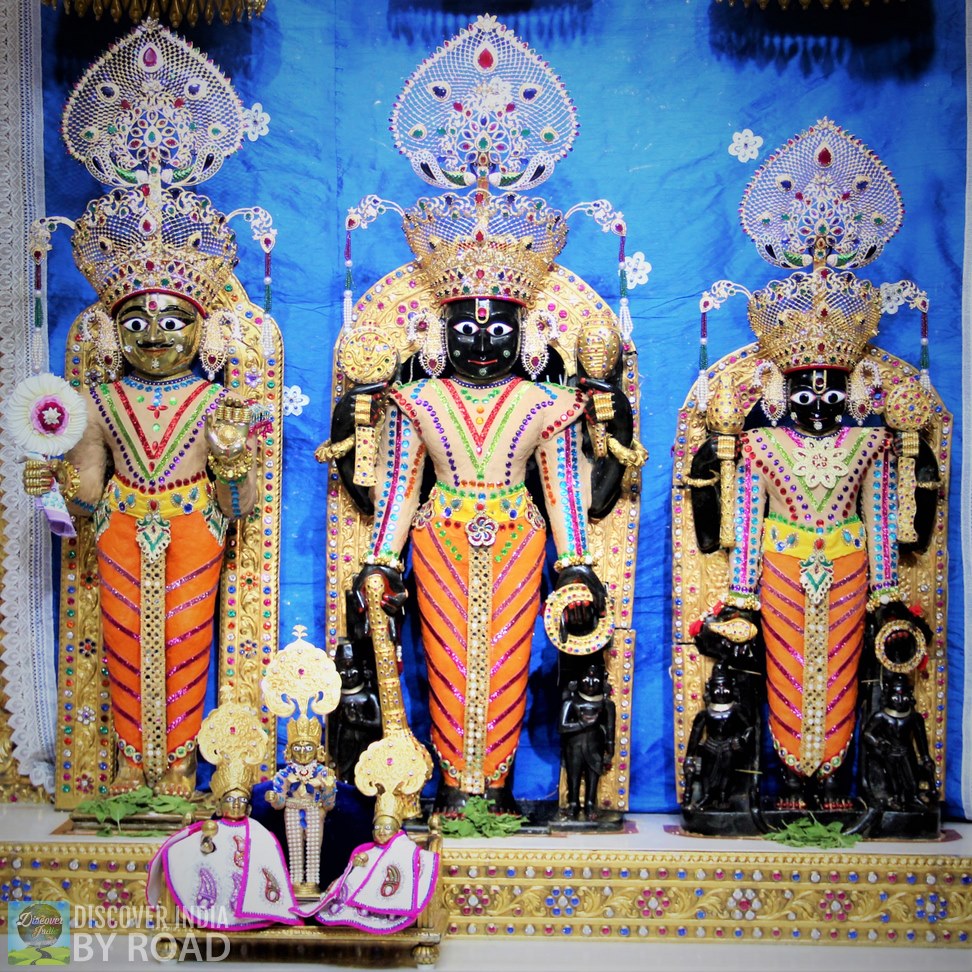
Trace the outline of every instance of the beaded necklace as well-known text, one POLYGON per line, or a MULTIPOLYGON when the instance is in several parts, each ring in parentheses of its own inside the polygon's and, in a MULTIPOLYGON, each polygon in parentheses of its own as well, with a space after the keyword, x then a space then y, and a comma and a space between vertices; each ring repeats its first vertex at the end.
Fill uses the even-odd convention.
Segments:
POLYGON ((485 396, 479 397, 470 393, 470 386, 457 387, 452 380, 446 379, 441 383, 459 410, 465 428, 472 436, 476 446, 477 455, 481 454, 484 444, 496 417, 510 396, 517 388, 522 380, 518 379, 489 387, 485 396), (475 407, 476 417, 471 416, 466 406, 467 402, 475 407), (485 408, 495 400, 488 417, 484 417, 485 408))
MULTIPOLYGON (((120 381, 111 386, 101 385, 104 400, 95 392, 94 397, 116 440, 127 447, 122 450, 130 473, 135 478, 146 480, 161 479, 175 468, 180 457, 195 439, 205 420, 205 414, 216 397, 222 393, 222 387, 200 381, 197 387, 192 389, 181 404, 174 398, 171 403, 178 406, 161 438, 149 440, 124 390, 126 383, 120 381), (138 439, 136 445, 117 407, 119 401, 138 439)), ((150 429, 155 435, 163 429, 157 420, 150 429)), ((156 419, 167 406, 160 405, 157 411, 153 409, 156 419)))
POLYGON ((476 431, 476 423, 469 414, 461 397, 448 380, 436 383, 438 389, 444 390, 449 397, 439 396, 443 404, 478 480, 482 481, 495 449, 509 420, 517 411, 517 406, 524 390, 530 384, 518 379, 507 384, 483 425, 482 433, 476 431), (502 416, 494 430, 493 422, 502 411, 502 416), (491 440, 484 453, 487 436, 491 440), (504 407, 511 397, 513 398, 508 407, 504 407))

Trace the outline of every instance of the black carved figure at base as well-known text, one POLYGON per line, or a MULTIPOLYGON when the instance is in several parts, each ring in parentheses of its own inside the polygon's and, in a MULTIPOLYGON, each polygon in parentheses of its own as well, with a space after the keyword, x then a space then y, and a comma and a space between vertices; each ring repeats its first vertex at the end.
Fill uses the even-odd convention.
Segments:
POLYGON ((344 644, 339 646, 335 659, 335 663, 342 682, 341 699, 338 707, 331 716, 328 734, 332 757, 340 779, 351 783, 354 779, 354 770, 360 755, 373 742, 382 736, 382 727, 380 706, 372 672, 351 644, 344 644))
POLYGON ((930 755, 924 721, 914 708, 914 698, 908 675, 891 673, 885 682, 880 708, 869 717, 863 731, 863 750, 862 789, 870 806, 884 809, 904 811, 925 810, 937 800, 933 759, 930 755))
POLYGON ((756 760, 757 728, 745 705, 739 699, 731 670, 717 663, 708 681, 705 694, 705 709, 696 714, 689 738, 685 763, 685 804, 688 809, 729 809, 747 798, 753 783, 752 773, 756 760))
POLYGON ((562 704, 559 725, 561 740, 561 755, 567 781, 567 802, 564 814, 569 820, 581 819, 581 813, 587 821, 597 819, 597 788, 600 777, 607 769, 614 752, 615 703, 605 695, 605 677, 603 669, 599 664, 591 664, 579 681, 569 683, 566 696, 562 704), (581 785, 584 789, 583 812, 581 806, 581 785))

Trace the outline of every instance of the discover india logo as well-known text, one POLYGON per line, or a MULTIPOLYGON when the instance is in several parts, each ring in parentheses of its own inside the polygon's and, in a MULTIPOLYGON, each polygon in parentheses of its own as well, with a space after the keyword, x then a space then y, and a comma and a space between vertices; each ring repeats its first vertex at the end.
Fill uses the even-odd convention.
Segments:
MULTIPOLYGON (((90 962, 101 969, 127 953, 127 965, 147 964, 151 958, 156 962, 183 961, 188 957, 200 962, 221 962, 229 955, 231 946, 228 936, 195 928, 180 921, 171 931, 155 930, 135 930, 145 919, 145 915, 124 915, 117 909, 75 907, 73 922, 69 904, 63 901, 9 902, 7 937, 7 962, 10 967, 35 966, 73 966, 90 962), (128 932, 107 931, 128 927, 128 932)), ((151 922, 165 921, 165 908, 152 911, 151 922)))
POLYGON ((44 965, 67 965, 71 958, 70 915, 68 902, 10 902, 8 910, 7 959, 10 966, 44 965))

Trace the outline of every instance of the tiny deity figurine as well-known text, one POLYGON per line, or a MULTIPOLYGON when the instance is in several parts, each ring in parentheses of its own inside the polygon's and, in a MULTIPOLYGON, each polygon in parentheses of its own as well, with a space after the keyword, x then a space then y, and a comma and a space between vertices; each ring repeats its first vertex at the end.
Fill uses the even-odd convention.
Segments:
POLYGON ((584 817, 589 820, 597 819, 596 797, 598 782, 614 754, 616 706, 605 694, 603 670, 597 665, 589 665, 580 682, 569 682, 567 698, 562 703, 559 728, 561 739, 561 757, 566 776, 567 788, 566 818, 575 820, 581 817, 581 787, 584 791, 584 817))
POLYGON ((687 746, 684 767, 685 778, 684 799, 688 810, 695 811, 710 808, 727 809, 731 802, 748 797, 753 780, 743 774, 755 772, 756 726, 750 714, 738 698, 732 670, 717 662, 708 681, 704 698, 705 708, 696 714, 687 746))
POLYGON ((266 735, 256 710, 239 702, 224 701, 206 717, 198 735, 199 749, 205 759, 217 766, 210 782, 218 811, 215 819, 195 822, 163 842, 150 863, 146 893, 153 908, 159 904, 164 884, 184 920, 192 927, 226 930, 259 929, 274 924, 300 924, 295 895, 280 846, 273 834, 249 816, 254 771, 262 761, 266 735))
MULTIPOLYGON (((68 590, 71 619, 62 629, 62 659, 76 653, 77 705, 83 685, 100 678, 102 641, 111 697, 111 712, 95 730, 117 737, 117 773, 106 775, 114 755, 84 744, 80 725, 64 763, 64 780, 79 780, 82 772, 105 782, 101 792, 119 793, 148 785, 163 794, 192 795, 196 776, 196 737, 203 719, 220 577, 228 542, 235 558, 250 541, 244 523, 266 493, 263 454, 271 416, 264 379, 275 358, 275 324, 250 304, 233 276, 238 243, 229 218, 188 187, 207 179, 242 143, 249 117, 226 77, 200 51, 150 20, 121 40, 86 72, 69 99, 61 127, 70 152, 112 190, 91 202, 79 220, 42 219, 33 228, 33 251, 39 267, 58 222, 71 225, 74 261, 97 292, 98 302, 80 316, 68 341, 67 376, 88 404, 82 439, 60 460, 28 460, 23 479, 28 493, 42 496, 56 485, 79 524, 77 545, 64 550, 70 575, 92 573, 94 581, 68 590), (238 376, 226 388, 213 379, 224 366, 238 376), (85 619, 100 612, 100 626, 85 619)), ((243 212, 268 256, 276 233, 262 209, 243 212)), ((243 612, 234 612, 223 640, 231 653, 243 612)), ((230 668, 242 675, 245 660, 231 655, 230 668)), ((269 562, 262 583, 273 580, 269 562)))
POLYGON ((275 775, 265 797, 272 807, 284 812, 290 876, 298 895, 318 897, 324 820, 335 804, 336 782, 333 771, 327 762, 326 749, 321 743, 323 726, 317 716, 325 716, 337 706, 341 684, 334 663, 326 652, 305 641, 306 630, 302 625, 294 629, 295 640, 276 655, 268 666, 261 685, 265 706, 277 716, 290 716, 284 757, 286 764, 275 775))
POLYGON ((926 811, 937 799, 934 764, 929 752, 924 720, 914 710, 914 699, 909 677, 902 673, 891 673, 883 687, 880 709, 872 714, 863 727, 863 756, 862 787, 869 805, 895 811, 926 811))
POLYGON ((926 296, 909 280, 877 287, 851 271, 874 260, 899 227, 904 208, 892 175, 868 148, 825 118, 790 141, 757 171, 743 199, 740 219, 766 260, 798 271, 753 293, 730 281, 719 281, 702 297, 703 337, 700 377, 681 420, 690 431, 676 473, 677 521, 691 525, 690 539, 675 553, 677 583, 697 611, 695 621, 680 608, 676 624, 687 636, 675 664, 681 699, 705 674, 696 652, 715 661, 703 711, 692 717, 690 739, 683 738, 686 823, 701 832, 753 831, 774 823, 760 812, 830 812, 850 826, 864 808, 860 797, 880 774, 870 741, 866 760, 854 760, 855 726, 879 705, 870 688, 896 671, 926 681, 925 657, 935 655, 930 671, 944 671, 943 597, 931 598, 924 578, 942 574, 943 520, 936 510, 947 472, 948 418, 927 377, 926 296), (737 718, 719 729, 725 739, 750 740, 765 726, 778 760, 753 767, 755 802, 737 801, 739 767, 706 743, 719 723, 713 710, 716 689, 737 718), (739 291, 749 297, 749 319, 759 341, 708 369, 706 313, 739 291), (922 311, 922 372, 870 346, 882 315, 905 303, 922 311), (853 765, 876 767, 868 784, 853 779, 853 765), (730 805, 738 813, 732 825, 718 814, 730 805))
MULTIPOLYGON (((398 212, 415 261, 393 273, 355 305, 346 291, 345 319, 337 356, 332 439, 318 450, 318 459, 333 463, 330 519, 352 544, 371 515, 370 538, 349 568, 333 557, 328 583, 335 612, 345 591, 353 594, 347 613, 364 612, 372 639, 397 642, 406 601, 406 544, 410 545, 423 652, 428 674, 431 738, 441 773, 434 808, 459 812, 470 795, 484 796, 501 812, 515 807, 509 785, 523 725, 535 618, 539 614, 548 531, 557 550, 555 590, 546 604, 546 627, 557 647, 608 669, 603 694, 619 692, 621 666, 631 669, 630 595, 633 578, 617 569, 627 557, 607 557, 604 550, 634 549, 638 469, 647 456, 634 438, 637 432, 635 362, 625 291, 620 321, 581 278, 553 263, 567 241, 567 217, 582 210, 623 238, 625 222, 603 199, 562 212, 526 192, 545 180, 568 151, 577 131, 574 108, 561 83, 539 57, 494 18, 482 17, 424 62, 407 83, 390 119, 397 144, 422 179, 445 192, 406 209, 372 195, 348 213, 347 230, 365 227, 383 212, 398 212)), ((624 810, 627 789, 613 778, 603 805, 624 810)), ((623 698, 622 734, 629 732, 629 688, 623 698)))
POLYGON ((415 922, 431 901, 436 888, 439 866, 439 852, 431 847, 437 847, 440 838, 433 833, 429 848, 420 848, 401 827, 401 820, 381 814, 375 821, 375 841, 360 845, 353 850, 348 865, 311 910, 300 912, 303 917, 312 917, 325 926, 349 926, 374 934, 389 934, 407 927, 415 922))
POLYGON ((338 645, 335 662, 341 681, 341 701, 329 720, 329 748, 339 780, 353 782, 355 767, 361 754, 383 734, 379 699, 374 683, 374 674, 359 656, 358 650, 351 642, 338 645))

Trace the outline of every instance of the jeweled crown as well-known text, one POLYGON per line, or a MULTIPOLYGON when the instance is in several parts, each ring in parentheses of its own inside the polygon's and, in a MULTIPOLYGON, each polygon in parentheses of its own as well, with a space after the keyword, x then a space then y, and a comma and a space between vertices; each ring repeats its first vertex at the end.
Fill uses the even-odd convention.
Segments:
POLYGON ((290 720, 287 725, 287 742, 289 746, 297 743, 311 743, 316 746, 320 745, 322 737, 322 724, 317 718, 299 717, 290 720))
POLYGON ((852 371, 864 355, 868 341, 876 335, 882 310, 880 289, 846 271, 839 273, 823 268, 811 274, 797 273, 784 280, 773 282, 750 296, 748 310, 750 324, 759 341, 759 356, 773 362, 784 374, 796 370, 815 367, 852 371))
POLYGON ((205 311, 212 307, 237 261, 237 240, 225 217, 206 197, 185 189, 168 189, 155 196, 138 189, 119 189, 90 202, 76 225, 72 241, 75 263, 96 291, 110 314, 124 298, 149 290, 165 291, 184 297, 205 311))
POLYGON ((493 197, 483 190, 476 190, 470 195, 447 194, 433 199, 424 198, 404 213, 403 223, 405 236, 427 285, 439 303, 474 297, 485 297, 529 305, 566 242, 567 226, 563 213, 547 205, 544 200, 507 194, 493 197))

